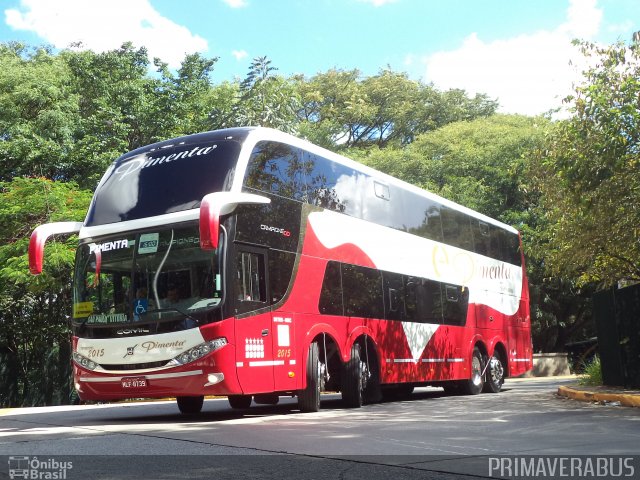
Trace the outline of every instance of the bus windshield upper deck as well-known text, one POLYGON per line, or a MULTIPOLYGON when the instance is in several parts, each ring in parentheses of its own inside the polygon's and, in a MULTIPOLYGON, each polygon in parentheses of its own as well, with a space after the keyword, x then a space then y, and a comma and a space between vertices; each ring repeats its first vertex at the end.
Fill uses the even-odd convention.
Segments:
POLYGON ((103 177, 96 191, 85 222, 87 227, 146 218, 164 214, 198 208, 203 197, 212 192, 229 191, 242 141, 237 135, 226 137, 222 135, 183 137, 178 143, 167 142, 136 150, 121 157, 112 164, 103 177))

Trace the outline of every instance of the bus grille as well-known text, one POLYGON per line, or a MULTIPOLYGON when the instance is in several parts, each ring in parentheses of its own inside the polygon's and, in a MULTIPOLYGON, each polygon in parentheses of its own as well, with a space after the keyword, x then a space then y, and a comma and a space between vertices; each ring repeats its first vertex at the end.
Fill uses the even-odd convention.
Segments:
POLYGON ((166 360, 162 361, 135 364, 99 364, 103 369, 112 371, 133 370, 151 369, 165 366, 169 362, 166 360))

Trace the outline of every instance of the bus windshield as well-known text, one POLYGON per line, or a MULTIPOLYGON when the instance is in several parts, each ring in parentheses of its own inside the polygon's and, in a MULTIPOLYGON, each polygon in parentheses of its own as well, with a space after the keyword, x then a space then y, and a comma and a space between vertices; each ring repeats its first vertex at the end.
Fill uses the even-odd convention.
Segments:
POLYGON ((122 324, 144 321, 154 321, 179 315, 188 317, 211 309, 219 305, 222 297, 220 272, 218 266, 216 251, 205 251, 200 248, 197 227, 185 228, 175 228, 103 239, 98 242, 81 244, 77 251, 73 293, 73 322, 93 325, 122 324))
POLYGON ((233 178, 235 165, 241 146, 238 141, 227 140, 192 143, 179 142, 175 145, 171 144, 139 153, 127 154, 116 161, 107 172, 97 189, 86 219, 86 226, 93 226, 133 220, 197 208, 205 195, 214 192, 229 190, 233 178))

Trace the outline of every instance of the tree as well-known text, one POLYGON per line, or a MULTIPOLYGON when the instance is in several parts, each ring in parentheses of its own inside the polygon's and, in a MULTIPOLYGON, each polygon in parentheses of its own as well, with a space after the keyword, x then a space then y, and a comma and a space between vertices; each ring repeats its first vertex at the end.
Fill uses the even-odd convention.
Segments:
POLYGON ((67 320, 71 307, 70 283, 76 240, 54 241, 47 246, 45 267, 42 276, 33 276, 28 273, 27 249, 30 233, 34 227, 42 223, 65 220, 82 220, 90 203, 91 193, 77 188, 74 184, 51 181, 43 178, 17 178, 10 182, 0 183, 0 369, 0 406, 18 406, 68 403, 70 398, 70 347, 67 320))
POLYGON ((55 56, 48 48, 33 49, 18 43, 0 44, 0 134, 3 140, 0 144, 0 180, 8 181, 17 176, 43 176, 50 179, 75 181, 84 188, 94 187, 109 164, 125 152, 160 140, 205 130, 208 125, 208 114, 217 100, 211 93, 212 85, 210 76, 217 59, 208 59, 197 54, 187 55, 176 73, 172 73, 160 59, 155 60, 160 76, 150 76, 148 55, 144 48, 135 49, 128 42, 118 49, 101 53, 65 50, 55 56))
POLYGON ((64 60, 46 48, 31 48, 19 43, 0 44, 0 139, 0 159, 0 181, 9 181, 18 175, 45 176, 49 178, 67 178, 72 175, 66 161, 72 149, 79 119, 78 99, 73 89, 71 75, 64 60))
POLYGON ((576 279, 582 285, 595 282, 603 286, 609 286, 621 281, 640 281, 640 133, 640 110, 637 105, 640 94, 640 48, 637 44, 630 47, 620 44, 604 47, 584 42, 579 44, 584 55, 592 66, 586 70, 584 82, 576 88, 575 94, 566 99, 573 111, 572 117, 557 124, 547 139, 546 145, 532 156, 535 163, 534 175, 540 189, 542 206, 548 219, 548 227, 541 246, 547 253, 546 261, 552 273, 567 275, 576 279))
POLYGON ((487 95, 477 95, 470 99, 463 90, 438 91, 433 86, 409 79, 406 74, 385 69, 373 76, 362 79, 359 70, 342 71, 332 70, 317 75, 308 80, 303 77, 297 77, 302 104, 299 114, 301 122, 300 131, 314 142, 332 148, 366 147, 375 145, 382 148, 388 145, 400 146, 409 144, 420 134, 433 130, 451 122, 492 115, 497 107, 497 102, 488 99, 487 95))
POLYGON ((155 64, 162 76, 160 81, 156 83, 155 92, 157 99, 152 104, 151 118, 156 119, 159 132, 165 138, 195 133, 207 130, 210 122, 209 115, 215 104, 215 97, 211 95, 213 85, 210 77, 218 58, 206 58, 197 53, 185 56, 176 75, 169 70, 167 64, 155 58, 155 64))
MULTIPOLYGON (((238 126, 260 126, 269 127, 292 133, 296 132, 297 122, 298 96, 293 82, 275 74, 277 68, 272 66, 270 60, 266 57, 257 57, 253 61, 245 78, 235 90, 236 96, 232 103, 223 102, 221 106, 212 110, 210 116, 210 126, 214 129, 238 126)), ((226 92, 234 92, 227 87, 226 92)))

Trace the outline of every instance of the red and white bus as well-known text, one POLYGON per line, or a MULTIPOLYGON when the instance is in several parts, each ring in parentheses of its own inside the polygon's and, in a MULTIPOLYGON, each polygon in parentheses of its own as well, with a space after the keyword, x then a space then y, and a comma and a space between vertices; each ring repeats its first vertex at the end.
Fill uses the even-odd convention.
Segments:
POLYGON ((227 396, 233 408, 248 408, 252 402, 275 404, 280 396, 297 396, 301 411, 318 411, 321 391, 340 391, 346 406, 357 407, 389 395, 411 392, 414 386, 435 385, 457 393, 499 392, 506 376, 520 375, 532 367, 528 285, 518 231, 509 226, 290 135, 267 128, 235 128, 181 137, 140 148, 117 159, 103 176, 83 223, 65 222, 42 225, 32 235, 29 252, 31 273, 41 273, 46 238, 52 234, 77 233, 79 238, 73 282, 73 359, 75 387, 83 401, 175 396, 182 413, 199 413, 206 395, 227 396))

